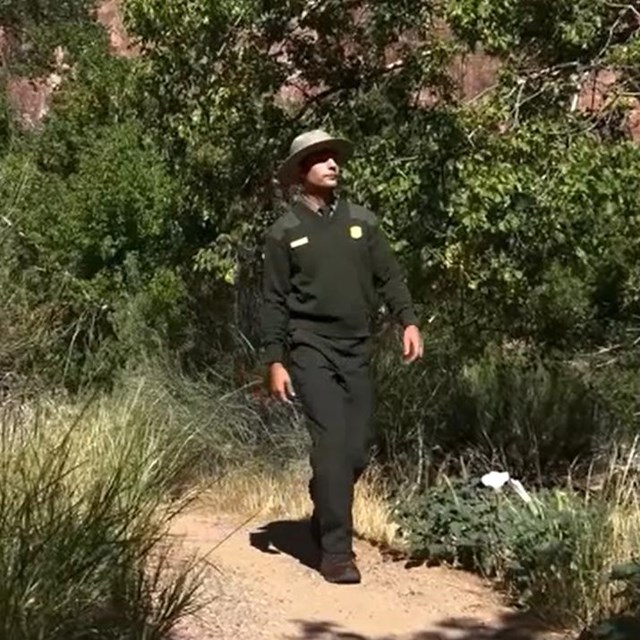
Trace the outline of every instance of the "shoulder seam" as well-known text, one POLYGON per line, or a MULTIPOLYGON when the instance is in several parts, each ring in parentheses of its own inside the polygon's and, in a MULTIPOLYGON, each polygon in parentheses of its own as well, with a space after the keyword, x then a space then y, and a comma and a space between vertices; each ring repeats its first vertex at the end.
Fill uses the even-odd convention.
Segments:
POLYGON ((362 220, 368 223, 373 225, 377 224, 377 216, 370 210, 366 207, 349 202, 349 209, 351 216, 356 219, 362 220))
POLYGON ((299 225, 300 221, 295 216, 291 210, 288 210, 279 217, 269 228, 268 233, 276 239, 281 240, 284 236, 286 231, 299 225))

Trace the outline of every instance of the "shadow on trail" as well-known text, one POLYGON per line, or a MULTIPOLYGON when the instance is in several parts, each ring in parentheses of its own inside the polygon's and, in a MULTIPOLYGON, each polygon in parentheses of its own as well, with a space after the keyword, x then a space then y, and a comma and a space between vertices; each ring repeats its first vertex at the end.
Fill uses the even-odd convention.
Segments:
MULTIPOLYGON (((524 614, 513 613, 505 616, 500 620, 489 625, 478 620, 466 618, 451 618, 435 625, 428 631, 415 633, 410 636, 403 635, 401 640, 549 640, 560 638, 557 634, 553 634, 524 614)), ((295 640, 400 640, 400 636, 391 635, 381 636, 366 636, 353 632, 329 622, 316 622, 296 621, 300 628, 299 635, 295 635, 295 640)))
MULTIPOLYGON (((290 636, 291 640, 558 640, 567 638, 551 631, 530 615, 516 612, 504 616, 491 624, 473 618, 450 618, 429 626, 429 630, 415 633, 409 636, 386 635, 382 636, 363 635, 331 622, 295 620, 299 630, 296 636, 290 636)), ((283 554, 290 556, 305 566, 317 570, 319 558, 319 552, 311 536, 309 520, 274 520, 249 534, 250 545, 264 553, 276 555, 283 554)))
POLYGON ((284 520, 269 523, 258 530, 250 533, 250 545, 266 554, 286 554, 295 559, 303 565, 312 569, 317 569, 319 558, 319 552, 311 536, 309 520, 284 520))

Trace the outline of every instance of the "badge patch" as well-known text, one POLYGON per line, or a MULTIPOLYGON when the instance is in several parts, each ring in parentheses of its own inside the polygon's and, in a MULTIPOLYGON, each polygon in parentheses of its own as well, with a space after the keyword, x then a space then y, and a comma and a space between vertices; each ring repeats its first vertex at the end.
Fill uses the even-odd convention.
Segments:
POLYGON ((291 248, 294 248, 302 246, 308 243, 309 241, 308 237, 304 237, 300 238, 291 242, 290 245, 291 248))
POLYGON ((355 225, 350 227, 350 236, 354 239, 360 239, 362 236, 362 227, 358 225, 355 225))

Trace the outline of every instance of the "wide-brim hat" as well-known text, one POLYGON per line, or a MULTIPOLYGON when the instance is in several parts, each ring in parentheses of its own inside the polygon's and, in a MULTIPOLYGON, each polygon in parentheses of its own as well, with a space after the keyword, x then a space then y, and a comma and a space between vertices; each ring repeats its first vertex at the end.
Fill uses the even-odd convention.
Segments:
POLYGON ((353 145, 349 140, 332 136, 323 130, 317 129, 298 135, 291 144, 289 155, 283 162, 278 170, 278 179, 281 184, 287 186, 297 181, 300 163, 311 154, 318 151, 329 150, 335 152, 341 162, 345 161, 353 154, 353 145))

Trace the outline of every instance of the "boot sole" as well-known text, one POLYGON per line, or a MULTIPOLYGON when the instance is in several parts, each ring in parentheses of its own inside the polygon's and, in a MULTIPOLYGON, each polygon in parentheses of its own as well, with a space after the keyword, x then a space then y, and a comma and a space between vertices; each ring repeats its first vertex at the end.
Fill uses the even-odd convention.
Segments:
POLYGON ((331 578, 323 575, 325 581, 332 584, 341 585, 353 585, 361 583, 361 577, 356 577, 352 578, 342 579, 331 578))

